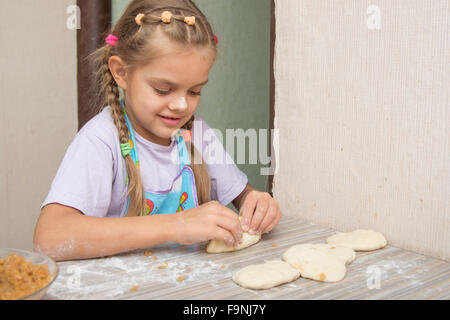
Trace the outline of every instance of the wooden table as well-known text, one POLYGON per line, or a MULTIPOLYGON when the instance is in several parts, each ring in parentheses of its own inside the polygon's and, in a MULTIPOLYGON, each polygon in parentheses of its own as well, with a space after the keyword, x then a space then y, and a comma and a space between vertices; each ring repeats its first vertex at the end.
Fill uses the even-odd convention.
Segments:
POLYGON ((290 283, 266 290, 249 290, 236 285, 231 279, 232 274, 244 266, 280 259, 283 253, 291 246, 302 243, 326 243, 326 238, 334 234, 334 230, 285 216, 272 232, 263 236, 260 242, 249 248, 232 253, 210 254, 205 253, 205 243, 189 246, 182 246, 172 243, 107 258, 62 262, 58 263, 60 269, 58 277, 43 299, 165 299, 184 300, 189 299, 210 300, 228 299, 232 300, 279 299, 285 300, 290 299, 450 299, 450 263, 387 245, 384 249, 370 252, 357 252, 355 261, 347 266, 347 274, 342 281, 335 283, 324 283, 302 278, 290 283), (143 254, 148 250, 152 250, 152 256, 143 254))

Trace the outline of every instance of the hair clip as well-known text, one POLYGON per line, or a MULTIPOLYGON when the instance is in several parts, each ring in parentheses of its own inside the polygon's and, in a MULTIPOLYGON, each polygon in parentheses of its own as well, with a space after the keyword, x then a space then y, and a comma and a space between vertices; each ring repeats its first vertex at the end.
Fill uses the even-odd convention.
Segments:
POLYGON ((117 40, 118 42, 118 37, 112 34, 109 34, 106 38, 106 43, 112 46, 116 46, 117 40))
POLYGON ((182 130, 181 134, 185 142, 188 142, 192 141, 192 131, 188 130, 182 130))
POLYGON ((195 16, 189 16, 191 17, 186 17, 184 18, 184 22, 190 26, 196 25, 195 24, 196 20, 195 16))
POLYGON ((140 13, 136 16, 135 20, 137 25, 142 26, 143 24, 142 19, 143 19, 145 15, 141 13, 140 13))
POLYGON ((164 11, 161 16, 161 21, 165 23, 170 23, 171 21, 172 16, 173 16, 171 12, 169 11, 164 11))
POLYGON ((131 154, 132 148, 131 144, 128 142, 129 143, 120 144, 120 147, 122 155, 124 158, 131 154))
POLYGON ((217 45, 219 41, 217 36, 215 34, 213 38, 216 45, 217 45))

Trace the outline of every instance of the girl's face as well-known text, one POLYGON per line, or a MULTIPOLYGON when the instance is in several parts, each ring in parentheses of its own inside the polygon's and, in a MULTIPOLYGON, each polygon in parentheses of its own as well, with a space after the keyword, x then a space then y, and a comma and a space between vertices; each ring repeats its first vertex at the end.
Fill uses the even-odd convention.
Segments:
POLYGON ((214 55, 212 49, 207 47, 196 47, 183 52, 177 51, 156 58, 146 65, 137 68, 126 75, 126 84, 124 88, 127 113, 135 131, 149 141, 162 145, 169 145, 173 134, 190 120, 198 105, 202 88, 208 81, 209 73, 214 61, 214 55))

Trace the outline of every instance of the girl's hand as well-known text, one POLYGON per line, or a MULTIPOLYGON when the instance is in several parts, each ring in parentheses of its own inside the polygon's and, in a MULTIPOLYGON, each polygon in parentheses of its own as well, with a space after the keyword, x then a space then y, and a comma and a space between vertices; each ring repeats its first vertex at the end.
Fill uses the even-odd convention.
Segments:
POLYGON ((245 196, 244 201, 240 209, 242 216, 242 229, 250 234, 262 234, 267 233, 273 229, 280 221, 282 214, 277 200, 273 198, 269 193, 260 191, 253 189, 245 196))
POLYGON ((238 216, 235 212, 216 201, 211 201, 198 207, 175 214, 176 224, 175 222, 176 242, 183 244, 190 244, 216 239, 224 241, 227 245, 231 246, 236 245, 242 241, 242 233, 241 224, 238 216))

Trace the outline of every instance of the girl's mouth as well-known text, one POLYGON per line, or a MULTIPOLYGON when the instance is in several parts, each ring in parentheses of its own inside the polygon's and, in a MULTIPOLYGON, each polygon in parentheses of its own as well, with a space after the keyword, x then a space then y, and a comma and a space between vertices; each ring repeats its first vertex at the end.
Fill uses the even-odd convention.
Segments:
POLYGON ((181 118, 177 118, 167 117, 160 115, 158 115, 162 122, 168 126, 173 127, 177 126, 181 121, 181 118))

